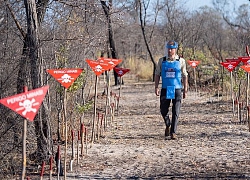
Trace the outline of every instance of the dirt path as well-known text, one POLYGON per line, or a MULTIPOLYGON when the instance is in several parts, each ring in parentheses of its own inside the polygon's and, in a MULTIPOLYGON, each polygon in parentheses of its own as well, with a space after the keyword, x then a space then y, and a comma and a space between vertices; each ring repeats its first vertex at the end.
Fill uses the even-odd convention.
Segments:
MULTIPOLYGON (((114 121, 105 134, 105 138, 101 138, 99 142, 94 144, 88 151, 88 153, 81 162, 81 166, 76 170, 68 174, 69 179, 250 179, 250 135, 247 124, 239 124, 237 119, 230 113, 231 104, 227 102, 217 101, 208 104, 208 98, 203 96, 201 97, 196 94, 189 92, 187 97, 183 102, 178 130, 178 140, 164 140, 164 125, 159 110, 159 100, 154 94, 154 86, 152 82, 138 83, 133 82, 122 86, 119 111, 119 115, 115 117, 114 121)), ((118 89, 114 87, 114 92, 118 93, 118 89)))

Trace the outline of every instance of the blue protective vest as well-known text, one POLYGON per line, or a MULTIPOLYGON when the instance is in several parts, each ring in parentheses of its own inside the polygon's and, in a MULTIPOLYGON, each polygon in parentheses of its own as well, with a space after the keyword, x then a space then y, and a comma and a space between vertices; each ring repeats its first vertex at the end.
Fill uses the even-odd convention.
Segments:
POLYGON ((166 61, 165 58, 167 57, 164 57, 164 59, 162 62, 161 76, 162 78, 162 88, 167 88, 167 86, 174 86, 176 90, 177 89, 182 89, 181 76, 181 67, 179 59, 174 61, 166 61))

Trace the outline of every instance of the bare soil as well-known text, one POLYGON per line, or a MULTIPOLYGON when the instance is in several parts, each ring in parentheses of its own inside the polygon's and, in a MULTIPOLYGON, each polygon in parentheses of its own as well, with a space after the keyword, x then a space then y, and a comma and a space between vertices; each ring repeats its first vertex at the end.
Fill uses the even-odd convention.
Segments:
MULTIPOLYGON (((195 92, 188 92, 187 98, 183 100, 177 133, 178 139, 176 140, 165 139, 164 135, 165 127, 164 122, 160 114, 159 105, 159 98, 154 95, 154 82, 147 82, 125 81, 125 85, 121 85, 119 108, 112 122, 108 127, 101 138, 90 146, 89 144, 87 153, 80 160, 79 166, 74 168, 72 172, 67 172, 67 179, 156 179, 240 179, 250 179, 250 135, 247 123, 242 122, 246 120, 245 111, 242 111, 242 121, 240 124, 236 111, 234 117, 232 111, 232 104, 224 97, 213 97, 214 94, 201 93, 195 92)), ((118 94, 120 87, 112 86, 112 92, 118 94)), ((43 179, 48 179, 47 174, 43 179)), ((55 175, 52 178, 57 179, 55 175)))

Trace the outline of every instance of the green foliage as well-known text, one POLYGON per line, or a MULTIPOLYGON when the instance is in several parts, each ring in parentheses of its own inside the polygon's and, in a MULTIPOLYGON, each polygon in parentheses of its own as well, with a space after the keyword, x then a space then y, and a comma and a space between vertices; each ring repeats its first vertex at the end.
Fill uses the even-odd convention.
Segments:
POLYGON ((83 105, 77 104, 76 106, 76 110, 78 113, 82 113, 86 112, 92 108, 93 102, 94 101, 90 101, 88 102, 83 105))
POLYGON ((60 84, 58 82, 58 85, 56 87, 56 92, 61 93, 65 92, 64 91, 64 87, 60 84))
POLYGON ((208 62, 208 58, 207 60, 206 57, 205 53, 201 51, 197 51, 193 52, 193 49, 189 48, 187 48, 185 49, 184 58, 187 60, 199 60, 204 64, 210 63, 208 62))
POLYGON ((227 81, 230 82, 231 80, 230 76, 228 74, 224 74, 223 79, 225 80, 223 81, 227 81))
POLYGON ((61 45, 59 49, 56 53, 56 59, 58 67, 59 68, 61 68, 65 67, 66 62, 67 64, 68 58, 65 56, 67 55, 67 51, 68 51, 66 47, 62 45, 61 45))
POLYGON ((67 90, 67 92, 75 92, 80 89, 83 85, 83 84, 85 81, 85 73, 83 70, 82 72, 74 82, 67 90))
POLYGON ((243 80, 247 79, 246 78, 246 72, 241 68, 239 68, 237 72, 237 75, 238 79, 243 80))
POLYGON ((239 90, 239 86, 235 84, 233 87, 233 91, 236 92, 240 91, 239 90))

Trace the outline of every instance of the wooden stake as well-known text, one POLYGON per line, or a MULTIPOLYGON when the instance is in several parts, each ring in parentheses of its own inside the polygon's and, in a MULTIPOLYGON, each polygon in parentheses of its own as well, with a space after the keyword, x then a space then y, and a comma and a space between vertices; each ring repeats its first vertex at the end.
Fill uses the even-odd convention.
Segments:
POLYGON ((248 117, 248 123, 249 133, 250 131, 250 106, 247 106, 248 115, 247 119, 248 117))
POLYGON ((230 72, 231 86, 231 97, 232 103, 232 107, 233 117, 235 114, 235 110, 234 103, 233 90, 233 84, 232 71, 230 72))
POLYGON ((196 76, 196 70, 195 69, 197 68, 193 68, 194 73, 194 77, 195 89, 195 98, 197 94, 197 89, 196 76))
POLYGON ((80 136, 80 131, 78 131, 78 135, 77 144, 77 165, 79 165, 79 150, 80 138, 81 134, 80 136))
POLYGON ((53 157, 51 155, 50 160, 50 170, 49 168, 50 172, 49 175, 49 179, 52 180, 52 171, 53 167, 52 169, 53 161, 53 157))
MULTIPOLYGON (((249 98, 248 100, 249 96, 249 80, 250 82, 249 78, 250 80, 249 73, 247 73, 247 83, 246 98, 246 104, 247 108, 249 104, 249 98)), ((246 53, 250 58, 250 54, 248 44, 246 47, 246 53)), ((246 114, 248 118, 249 116, 249 111, 245 111, 248 112, 246 114)), ((249 124, 249 132, 250 130, 250 121, 249 123, 250 120, 248 120, 249 124)))
POLYGON ((67 114, 66 110, 67 102, 67 90, 68 89, 64 88, 64 112, 65 128, 65 146, 64 161, 64 180, 66 180, 67 176, 67 171, 66 173, 67 167, 67 114))
POLYGON ((122 77, 120 75, 120 82, 119 93, 117 99, 117 116, 119 113, 119 101, 121 93, 121 87, 122 77))
POLYGON ((87 129, 85 126, 85 143, 86 155, 88 151, 87 147, 88 143, 88 137, 87 132, 88 134, 87 129))
POLYGON ((104 117, 102 113, 101 115, 100 128, 100 136, 104 135, 103 134, 103 121, 104 117))
POLYGON ((104 129, 106 129, 108 125, 108 118, 107 118, 109 113, 108 113, 110 110, 110 80, 109 71, 107 71, 107 84, 106 88, 107 92, 106 100, 105 109, 105 122, 104 129))
POLYGON ((95 139, 95 127, 96 113, 96 109, 97 95, 97 89, 98 77, 96 74, 95 85, 95 92, 94 107, 94 116, 92 122, 92 131, 91 142, 91 146, 92 146, 95 139))
POLYGON ((97 129, 96 136, 97 134, 97 139, 98 141, 100 137, 99 133, 100 129, 100 114, 98 111, 97 116, 97 129))
POLYGON ((72 154, 70 164, 70 171, 73 171, 73 163, 75 156, 74 143, 74 130, 71 130, 72 142, 71 149, 72 147, 72 154))
POLYGON ((58 146, 57 152, 56 156, 57 154, 56 158, 57 168, 57 179, 59 180, 60 179, 60 175, 62 174, 60 174, 62 170, 61 169, 61 161, 60 150, 60 146, 58 146))
POLYGON ((40 174, 40 179, 42 180, 43 178, 45 165, 45 162, 43 161, 40 174))
MULTIPOLYGON (((24 119, 23 124, 23 138, 22 136, 23 141, 22 156, 23 163, 22 168, 22 178, 20 179, 24 180, 25 179, 26 167, 26 147, 27 131, 27 119, 24 119)), ((23 91, 26 92, 28 92, 28 87, 26 86, 25 85, 23 91)))
POLYGON ((81 156, 83 156, 84 146, 84 142, 85 138, 84 134, 85 136, 85 130, 83 122, 81 125, 81 156))

